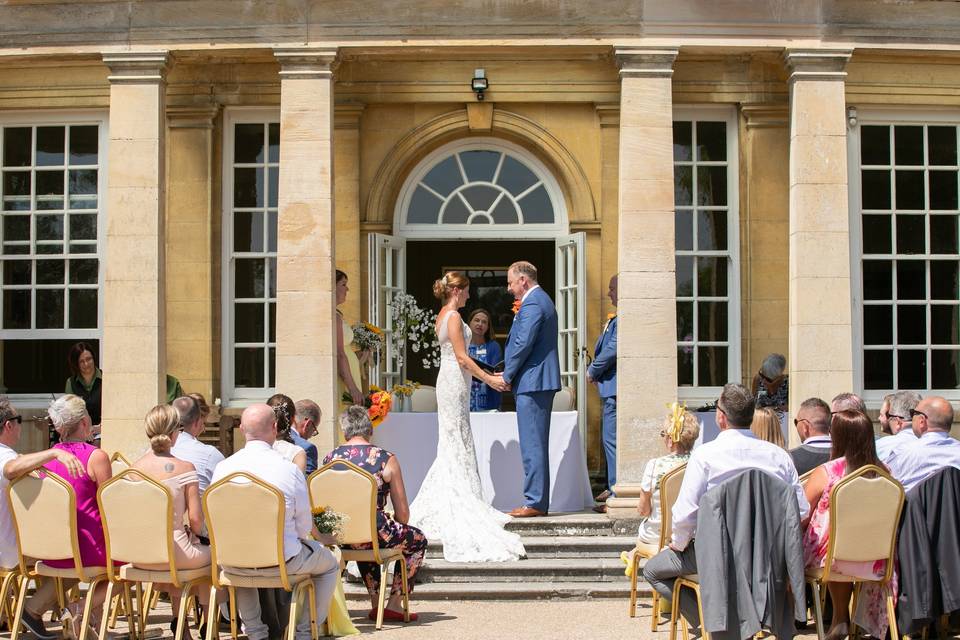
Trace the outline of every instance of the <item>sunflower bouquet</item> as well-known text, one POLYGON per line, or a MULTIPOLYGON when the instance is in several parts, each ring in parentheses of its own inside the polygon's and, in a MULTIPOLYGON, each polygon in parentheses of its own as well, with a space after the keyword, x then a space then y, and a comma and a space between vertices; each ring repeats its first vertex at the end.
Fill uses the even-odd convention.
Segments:
POLYGON ((376 357, 380 352, 385 341, 385 333, 382 329, 371 323, 367 322, 359 322, 352 327, 353 333, 353 343, 359 351, 368 351, 376 357))

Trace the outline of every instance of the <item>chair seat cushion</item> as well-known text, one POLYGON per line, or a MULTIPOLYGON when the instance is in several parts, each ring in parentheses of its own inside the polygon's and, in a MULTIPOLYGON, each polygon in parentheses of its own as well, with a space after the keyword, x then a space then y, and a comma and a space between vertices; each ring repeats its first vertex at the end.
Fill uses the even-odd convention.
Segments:
POLYGON ((699 584, 699 575, 695 573, 695 574, 682 575, 680 578, 681 580, 692 583, 699 584))
MULTIPOLYGON (((128 564, 123 566, 120 570, 120 575, 122 579, 131 581, 146 582, 169 583, 170 579, 170 572, 164 570, 142 569, 128 564)), ((190 581, 211 576, 211 569, 210 564, 200 568, 180 570, 177 571, 177 577, 180 582, 190 581)))
MULTIPOLYGON (((368 549, 364 550, 342 549, 342 558, 344 562, 355 561, 363 561, 368 562, 373 561, 373 551, 368 549)), ((380 548, 380 558, 385 561, 398 559, 402 557, 402 547, 391 547, 389 548, 380 548)))
MULTIPOLYGON (((36 573, 43 576, 66 578, 77 578, 77 571, 75 567, 63 568, 52 567, 41 562, 37 562, 35 566, 36 573)), ((93 566, 85 566, 81 568, 85 583, 107 575, 107 569, 104 565, 99 567, 93 566)))
MULTIPOLYGON (((866 578, 847 575, 832 569, 829 576, 829 582, 878 582, 878 580, 873 580, 866 578)), ((808 581, 816 580, 821 582, 823 575, 823 568, 808 568, 805 571, 805 576, 808 581)))
MULTIPOLYGON (((261 588, 283 588, 283 585, 278 574, 266 575, 242 575, 221 570, 219 576, 219 580, 224 586, 261 588)), ((288 578, 291 585, 298 584, 311 578, 311 574, 288 574, 288 578)))
POLYGON ((638 542, 637 541, 636 547, 637 555, 644 558, 651 558, 659 553, 660 549, 658 544, 638 542))

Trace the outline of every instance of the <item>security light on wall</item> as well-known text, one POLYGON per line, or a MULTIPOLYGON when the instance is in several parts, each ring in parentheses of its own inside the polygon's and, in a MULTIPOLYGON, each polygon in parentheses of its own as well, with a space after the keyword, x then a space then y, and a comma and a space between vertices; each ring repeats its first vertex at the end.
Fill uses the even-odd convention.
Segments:
POLYGON ((476 93, 478 102, 484 100, 484 91, 486 91, 489 85, 489 83, 485 75, 485 69, 479 68, 474 70, 474 76, 471 81, 471 89, 476 93))

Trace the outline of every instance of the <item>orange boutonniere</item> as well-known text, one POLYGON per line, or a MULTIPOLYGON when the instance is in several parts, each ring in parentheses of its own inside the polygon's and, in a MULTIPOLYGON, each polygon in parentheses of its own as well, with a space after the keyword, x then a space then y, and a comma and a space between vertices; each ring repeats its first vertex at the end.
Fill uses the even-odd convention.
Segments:
POLYGON ((615 313, 608 313, 607 318, 607 320, 608 322, 616 317, 617 314, 615 313))
POLYGON ((522 302, 519 298, 513 302, 512 309, 513 314, 515 315, 519 312, 522 302))

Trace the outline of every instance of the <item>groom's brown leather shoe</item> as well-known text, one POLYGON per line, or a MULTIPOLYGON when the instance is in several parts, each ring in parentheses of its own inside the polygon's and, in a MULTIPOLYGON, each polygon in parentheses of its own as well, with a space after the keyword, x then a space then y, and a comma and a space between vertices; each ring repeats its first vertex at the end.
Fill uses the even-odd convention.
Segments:
POLYGON ((528 506, 523 506, 517 508, 510 512, 510 516, 519 518, 538 517, 546 516, 548 514, 528 506))

